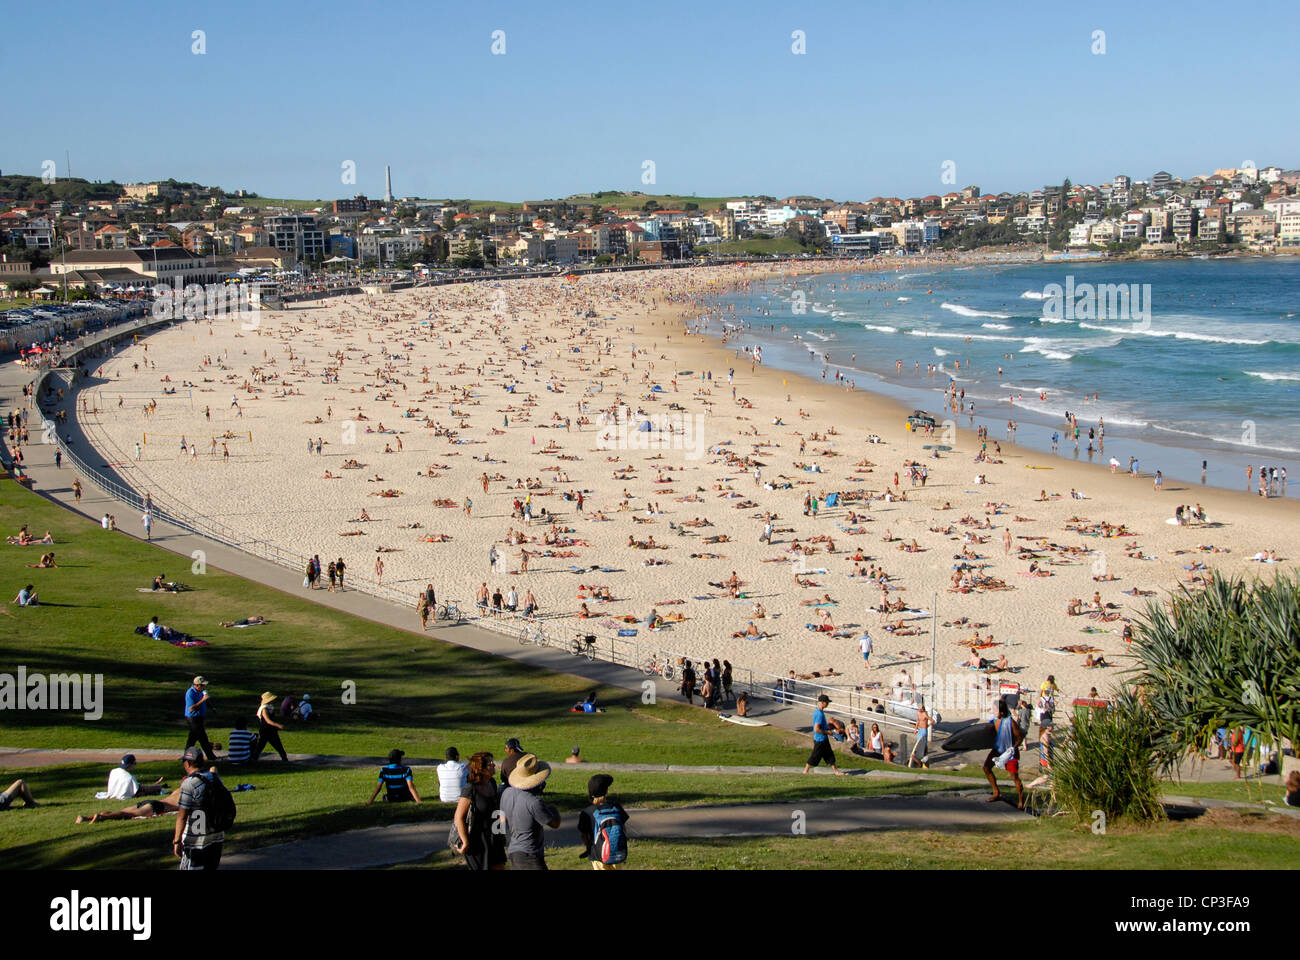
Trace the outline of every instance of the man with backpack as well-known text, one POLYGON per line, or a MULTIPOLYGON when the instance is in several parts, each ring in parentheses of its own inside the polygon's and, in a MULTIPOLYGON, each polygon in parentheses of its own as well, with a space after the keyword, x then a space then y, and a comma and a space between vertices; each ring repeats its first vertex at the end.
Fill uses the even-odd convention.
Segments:
POLYGON ((173 852, 180 859, 179 870, 214 870, 218 868, 225 839, 225 832, 234 822, 236 810, 233 799, 213 768, 204 773, 205 756, 201 747, 191 746, 186 749, 182 759, 186 775, 181 785, 173 841, 173 852))
POLYGON ((584 857, 589 860, 594 870, 608 870, 621 869, 626 862, 628 854, 626 824, 630 817, 619 804, 610 800, 607 793, 614 780, 609 774, 598 774, 590 778, 588 788, 591 804, 580 812, 578 826, 580 835, 585 845, 584 857))

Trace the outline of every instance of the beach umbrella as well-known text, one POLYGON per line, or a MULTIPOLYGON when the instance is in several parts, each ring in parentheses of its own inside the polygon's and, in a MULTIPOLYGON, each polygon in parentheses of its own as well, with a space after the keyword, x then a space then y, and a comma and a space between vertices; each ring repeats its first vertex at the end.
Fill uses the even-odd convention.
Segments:
POLYGON ((643 420, 637 427, 638 432, 649 432, 652 430, 652 426, 649 420, 643 420))
POLYGON ((656 384, 652 388, 652 392, 662 392, 663 390, 661 385, 656 384))

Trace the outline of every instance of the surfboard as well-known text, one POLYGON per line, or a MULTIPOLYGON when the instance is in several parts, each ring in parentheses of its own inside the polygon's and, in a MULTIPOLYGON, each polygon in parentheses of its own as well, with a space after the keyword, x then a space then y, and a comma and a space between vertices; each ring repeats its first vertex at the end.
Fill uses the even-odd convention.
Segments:
POLYGON ((729 714, 718 714, 719 719, 735 724, 744 726, 755 727, 768 726, 766 722, 747 717, 741 717, 729 714))
POLYGON ((1050 470, 1055 468, 1048 466, 1040 466, 1024 465, 1024 469, 1043 470, 1050 470))
POLYGON ((952 752, 983 750, 992 750, 994 745, 996 736, 996 729, 988 722, 978 722, 958 730, 936 745, 943 749, 952 752))

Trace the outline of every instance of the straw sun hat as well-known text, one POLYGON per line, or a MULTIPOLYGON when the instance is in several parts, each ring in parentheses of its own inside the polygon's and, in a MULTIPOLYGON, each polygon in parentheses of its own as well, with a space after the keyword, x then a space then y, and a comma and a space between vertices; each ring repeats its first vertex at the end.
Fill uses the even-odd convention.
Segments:
POLYGON ((538 786, 547 780, 551 773, 551 768, 549 764, 540 760, 533 754, 527 754, 521 757, 509 776, 509 784, 513 787, 526 790, 538 786))

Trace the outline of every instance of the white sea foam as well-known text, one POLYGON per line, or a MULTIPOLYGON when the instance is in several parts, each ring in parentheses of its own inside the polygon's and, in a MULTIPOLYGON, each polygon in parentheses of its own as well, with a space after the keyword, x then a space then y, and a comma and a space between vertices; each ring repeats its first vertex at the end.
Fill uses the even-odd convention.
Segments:
POLYGON ((969 334, 957 332, 931 331, 913 329, 907 332, 911 335, 934 338, 999 342, 1021 342, 1026 338, 980 334, 969 334))
POLYGON ((935 355, 941 357, 950 355, 951 352, 937 347, 936 346, 933 350, 935 355))
POLYGON ((983 323, 981 326, 986 329, 1003 330, 1008 330, 1012 329, 1012 326, 998 323, 983 323))
POLYGON ((1010 315, 993 312, 976 310, 962 305, 945 302, 940 305, 941 309, 945 309, 964 317, 979 318, 1004 319, 1010 319, 1010 315))
POLYGON ((1119 327, 1091 324, 1080 321, 1079 328, 1104 331, 1124 335, 1138 335, 1163 338, 1170 337, 1180 340, 1243 345, 1264 345, 1278 341, 1228 337, 1177 330, 1142 328, 1138 326, 1126 327, 1119 327))
POLYGON ((899 296, 897 299, 898 302, 910 302, 911 298, 903 296, 899 296))
POLYGON ((1300 381, 1300 373, 1277 373, 1254 371, 1243 371, 1246 375, 1259 378, 1268 381, 1300 381))
POLYGON ((805 333, 815 337, 822 341, 827 341, 831 339, 831 337, 808 329, 805 333))
POLYGON ((1021 293, 1021 298, 1033 300, 1043 300, 1047 299, 1047 295, 1041 291, 1027 290, 1021 293))

